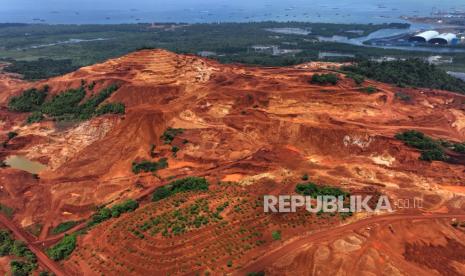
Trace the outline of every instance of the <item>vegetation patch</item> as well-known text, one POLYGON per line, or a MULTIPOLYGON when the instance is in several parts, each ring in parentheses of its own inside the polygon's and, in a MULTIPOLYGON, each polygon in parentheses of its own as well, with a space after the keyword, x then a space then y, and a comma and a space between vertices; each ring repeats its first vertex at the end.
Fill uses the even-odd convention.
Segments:
POLYGON ((132 170, 134 174, 138 174, 142 172, 155 172, 162 169, 167 168, 168 166, 167 158, 162 158, 157 162, 153 162, 145 160, 144 160, 140 162, 135 162, 135 160, 132 164, 132 170))
POLYGON ((23 112, 27 112, 38 111, 45 100, 48 92, 48 86, 44 86, 43 88, 39 90, 34 88, 26 90, 20 96, 13 97, 9 100, 8 107, 10 111, 23 112))
POLYGON ((86 95, 85 86, 84 82, 79 89, 69 89, 55 96, 50 101, 45 101, 47 95, 48 87, 43 88, 42 90, 32 89, 26 91, 21 95, 17 97, 13 97, 9 102, 9 109, 13 111, 24 112, 34 112, 27 118, 26 123, 30 124, 39 122, 45 119, 44 115, 59 121, 78 121, 87 120, 93 117, 108 114, 125 114, 125 106, 121 103, 109 103, 100 105, 118 89, 118 85, 112 85, 102 90, 96 95, 92 96, 88 100, 81 104, 86 95))
POLYGON ((62 59, 58 60, 45 58, 38 58, 40 59, 29 61, 22 61, 8 60, 12 63, 5 69, 9 72, 18 73, 23 75, 24 79, 28 80, 32 80, 45 79, 55 76, 62 75, 69 72, 74 71, 80 67, 73 65, 72 59, 62 59))
POLYGON ((318 196, 333 196, 337 197, 342 196, 345 198, 349 196, 349 193, 346 192, 336 187, 325 186, 321 186, 311 182, 307 182, 309 183, 305 183, 297 184, 295 191, 299 194, 306 196, 310 196, 314 198, 318 196))
POLYGON ((37 111, 35 111, 26 119, 26 123, 29 124, 37 123, 41 121, 45 118, 43 114, 41 112, 37 111))
POLYGON ((310 82, 313 84, 324 85, 329 85, 327 84, 335 85, 338 83, 339 79, 337 75, 332 73, 327 73, 329 74, 314 74, 312 77, 310 82))
POLYGON ((363 93, 369 94, 373 94, 379 91, 378 90, 378 89, 372 86, 367 86, 369 87, 365 87, 359 88, 359 91, 363 93))
POLYGON ((125 114, 125 105, 121 103, 107 103, 109 104, 105 104, 101 107, 96 110, 95 114, 98 116, 100 116, 106 114, 125 114))
POLYGON ((278 241, 276 240, 281 240, 281 231, 277 230, 272 232, 272 236, 273 240, 278 241))
POLYGON ((420 159, 426 161, 430 162, 434 160, 439 161, 444 161, 448 159, 448 157, 444 151, 440 141, 437 141, 421 132, 413 130, 409 130, 402 133, 397 134, 395 137, 403 142, 407 145, 411 147, 415 148, 421 151, 420 159))
POLYGON ((57 261, 62 260, 68 257, 74 250, 76 246, 77 238, 77 234, 73 234, 69 235, 65 235, 62 240, 52 247, 47 250, 47 254, 52 260, 57 261))
POLYGON ((407 102, 411 101, 411 97, 409 95, 402 92, 396 92, 395 94, 395 98, 405 102, 407 102))
POLYGON ((365 77, 361 75, 352 73, 348 73, 346 76, 351 79, 357 84, 355 85, 360 85, 364 83, 365 81, 365 77))
POLYGON ((182 134, 184 131, 184 129, 180 128, 172 128, 170 127, 165 131, 161 137, 165 144, 171 144, 177 135, 182 134))
POLYGON ((121 214, 135 211, 139 206, 139 204, 136 200, 128 199, 122 203, 118 204, 115 205, 110 208, 105 207, 100 209, 92 216, 91 220, 88 224, 90 227, 112 218, 116 218, 120 216, 121 214))
POLYGON ((54 235, 56 235, 67 231, 71 229, 79 223, 76 221, 66 221, 61 223, 54 228, 52 229, 51 233, 54 235))
POLYGON ((14 209, 10 207, 0 203, 0 212, 4 214, 6 216, 11 219, 12 218, 14 213, 14 209))
POLYGON ((390 83, 402 86, 420 87, 445 90, 457 92, 461 93, 465 93, 465 82, 457 78, 451 76, 445 71, 432 64, 427 63, 419 59, 407 59, 409 60, 386 61, 382 62, 368 61, 363 61, 351 66, 344 67, 343 70, 367 77, 381 82, 390 83))
POLYGON ((192 177, 189 177, 177 180, 172 182, 167 185, 160 187, 156 189, 152 196, 152 201, 158 201, 178 193, 190 191, 204 191, 208 190, 209 184, 205 178, 192 177))
POLYGON ((79 113, 79 104, 85 97, 86 93, 83 87, 77 89, 70 89, 55 96, 50 101, 43 104, 41 108, 42 113, 46 114, 59 120, 70 120, 74 119, 75 115, 79 113))
POLYGON ((8 140, 10 140, 18 136, 18 133, 14 132, 8 132, 7 137, 8 140))
MULTIPOLYGON (((90 119, 93 116, 97 116, 105 114, 111 112, 107 111, 112 109, 104 106, 111 105, 122 105, 122 113, 124 113, 124 104, 106 104, 101 107, 97 109, 101 103, 102 103, 114 93, 119 87, 114 84, 102 90, 96 95, 91 97, 84 103, 79 107, 79 119, 84 120, 90 119)), ((93 90, 93 85, 92 88, 93 90)))
POLYGON ((13 275, 29 275, 38 267, 36 255, 26 246, 24 242, 18 240, 14 240, 11 234, 6 230, 0 229, 0 257, 5 256, 13 256, 18 257, 23 259, 21 260, 13 260, 10 264, 11 269, 13 275))

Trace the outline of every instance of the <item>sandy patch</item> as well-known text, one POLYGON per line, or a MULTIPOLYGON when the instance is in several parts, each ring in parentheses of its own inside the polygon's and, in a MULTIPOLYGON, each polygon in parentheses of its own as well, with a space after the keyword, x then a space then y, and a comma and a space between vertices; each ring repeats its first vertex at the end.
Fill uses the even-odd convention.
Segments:
POLYGON ((393 163, 396 159, 393 157, 387 154, 383 154, 383 155, 372 156, 371 158, 374 163, 380 165, 388 166, 388 167, 392 166, 393 163))

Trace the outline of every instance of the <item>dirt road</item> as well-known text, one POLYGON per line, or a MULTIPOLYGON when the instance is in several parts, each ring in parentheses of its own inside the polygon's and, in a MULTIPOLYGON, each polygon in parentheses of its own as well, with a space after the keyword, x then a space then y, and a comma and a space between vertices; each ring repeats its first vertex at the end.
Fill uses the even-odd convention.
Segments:
POLYGON ((40 248, 36 246, 27 238, 27 234, 23 233, 25 232, 19 228, 7 218, 2 214, 0 214, 0 223, 2 224, 10 230, 18 240, 24 241, 32 252, 36 255, 39 262, 42 266, 46 268, 51 272, 58 276, 63 276, 67 275, 62 268, 58 266, 55 262, 48 258, 48 257, 40 248))
POLYGON ((465 219, 465 214, 420 214, 416 215, 408 214, 393 214, 391 215, 385 215, 361 220, 353 223, 314 233, 295 239, 272 251, 255 261, 251 262, 238 271, 233 274, 236 275, 245 275, 248 273, 262 271, 266 268, 272 266, 275 261, 281 257, 291 252, 294 252, 305 247, 310 243, 325 239, 326 238, 334 238, 346 232, 360 229, 376 223, 380 223, 391 222, 399 220, 432 219, 451 218, 465 219))

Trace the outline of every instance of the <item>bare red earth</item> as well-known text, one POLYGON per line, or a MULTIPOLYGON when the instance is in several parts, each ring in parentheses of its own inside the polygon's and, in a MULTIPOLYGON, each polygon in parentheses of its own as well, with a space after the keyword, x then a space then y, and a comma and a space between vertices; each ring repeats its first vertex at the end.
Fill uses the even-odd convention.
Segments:
POLYGON ((230 273, 242 274, 262 270, 271 275, 355 274, 410 274, 427 275, 465 273, 463 255, 451 256, 451 252, 464 247, 464 230, 450 226, 451 218, 465 219, 465 169, 463 156, 457 156, 457 164, 419 161, 419 152, 404 145, 393 136, 402 130, 417 129, 433 137, 465 142, 465 96, 447 92, 422 89, 403 89, 368 80, 363 86, 375 86, 379 92, 370 95, 362 93, 352 80, 343 76, 337 86, 321 86, 308 83, 312 75, 330 70, 338 64, 307 64, 295 67, 261 68, 222 64, 193 56, 176 54, 161 50, 144 50, 99 64, 83 68, 73 73, 35 83, 26 83, 5 76, 0 85, 0 134, 15 131, 19 134, 0 153, 0 160, 17 153, 46 164, 48 169, 40 173, 38 179, 26 173, 9 168, 0 170, 0 202, 15 209, 14 223, 23 227, 42 225, 42 232, 31 244, 56 241, 49 230, 63 221, 87 219, 99 205, 115 203, 128 198, 142 199, 142 206, 137 211, 103 223, 79 238, 77 249, 62 265, 66 273, 76 275, 151 275, 202 273, 207 271, 215 275, 230 273), (336 216, 317 216, 304 213, 281 215, 264 214, 260 204, 263 194, 291 194, 306 172, 313 182, 340 187, 346 190, 388 195, 394 203, 404 199, 423 198, 423 209, 397 210, 394 214, 381 216, 358 214, 346 220, 336 216), (8 99, 27 88, 47 85, 51 87, 50 97, 67 89, 79 87, 82 81, 97 83, 93 91, 87 91, 87 97, 115 82, 121 86, 108 101, 125 103, 125 116, 105 116, 74 124, 63 125, 46 122, 30 125, 23 124, 27 115, 9 112, 7 108, 8 99), (228 201, 229 205, 221 214, 223 219, 172 237, 146 231, 143 238, 134 234, 135 227, 160 214, 186 208, 199 199, 206 200, 211 210, 228 201), (147 200, 154 189, 174 178, 194 175, 207 177, 211 184, 210 192, 179 195, 154 204, 147 200), (158 177, 148 174, 135 175, 131 170, 132 161, 144 159, 155 161, 162 157, 168 158, 169 167, 158 172, 158 177), (186 129, 169 145, 165 145, 159 136, 169 127, 186 129), (399 90, 411 96, 411 102, 405 102, 394 97, 399 90), (152 144, 156 145, 157 156, 153 159, 149 151, 152 144), (281 240, 273 240, 272 231, 281 231, 281 240), (442 254, 447 257, 438 262, 427 261, 442 254), (175 157, 171 151, 172 145, 181 148, 175 157))

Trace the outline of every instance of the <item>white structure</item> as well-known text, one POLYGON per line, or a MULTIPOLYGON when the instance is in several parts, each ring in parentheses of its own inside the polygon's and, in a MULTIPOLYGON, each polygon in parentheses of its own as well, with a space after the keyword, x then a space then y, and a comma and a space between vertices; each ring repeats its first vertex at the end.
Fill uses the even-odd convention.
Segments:
POLYGON ((426 31, 418 34, 410 38, 410 41, 419 42, 425 43, 438 36, 439 34, 439 32, 431 30, 430 31, 426 31))
POLYGON ((429 42, 433 44, 448 45, 457 44, 458 40, 458 38, 455 34, 451 33, 443 33, 429 40, 429 42))

